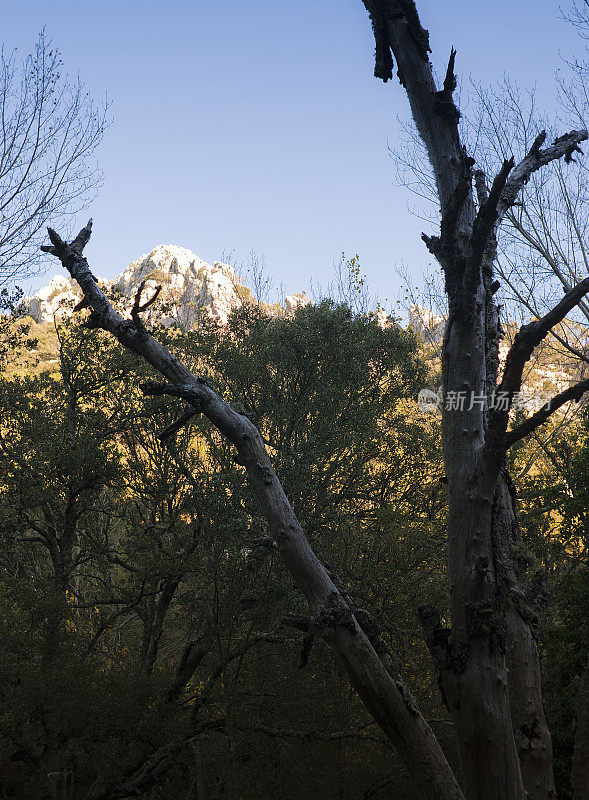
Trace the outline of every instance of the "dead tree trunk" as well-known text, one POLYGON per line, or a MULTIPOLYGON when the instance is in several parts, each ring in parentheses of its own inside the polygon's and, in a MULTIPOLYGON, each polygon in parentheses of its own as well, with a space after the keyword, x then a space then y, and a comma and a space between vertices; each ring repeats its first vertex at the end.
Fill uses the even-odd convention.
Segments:
MULTIPOLYGON (((458 128, 460 114, 453 101, 455 50, 451 52, 443 85, 439 90, 433 81, 428 33, 421 26, 414 0, 363 0, 371 18, 376 42, 376 76, 386 81, 392 78, 394 63, 408 98, 413 118, 433 168, 441 210, 440 235, 422 237, 444 272, 449 311, 443 346, 443 449, 449 499, 450 590, 452 627, 441 642, 426 631, 456 730, 463 771, 465 796, 470 800, 547 800, 554 796, 550 739, 543 712, 537 649, 529 627, 514 605, 508 573, 509 548, 515 524, 514 496, 505 483, 504 462, 508 446, 546 420, 552 409, 545 408, 515 432, 506 433, 512 398, 520 388, 523 366, 542 339, 589 290, 589 280, 583 281, 545 318, 522 329, 510 354, 500 384, 498 380, 499 310, 493 297, 498 287, 493 272, 497 246, 496 233, 502 219, 533 172, 553 160, 570 155, 587 136, 586 131, 573 131, 542 150, 546 135, 540 135, 519 164, 507 160, 488 190, 483 172, 473 172, 474 162, 461 143, 458 128)), ((558 397, 552 408, 589 388, 586 381, 558 397)))
POLYGON ((552 769, 552 742, 544 711, 542 692, 542 678, 536 638, 537 614, 534 598, 526 596, 525 565, 516 554, 521 537, 515 511, 516 500, 515 489, 508 473, 504 471, 497 488, 493 536, 499 558, 498 565, 506 599, 505 609, 509 700, 512 721, 522 776, 529 800, 538 800, 555 797, 552 769))
POLYGON ((324 566, 312 550, 274 471, 259 431, 247 417, 237 412, 218 396, 206 381, 196 376, 148 333, 139 315, 153 300, 141 305, 142 285, 136 296, 130 320, 124 320, 111 306, 97 284, 82 253, 91 233, 91 221, 71 244, 64 243, 53 230, 49 229, 52 245, 44 249, 57 257, 82 289, 85 298, 79 307, 90 307, 91 312, 85 324, 91 328, 100 328, 111 333, 125 346, 143 358, 166 379, 166 383, 147 382, 141 387, 146 394, 181 397, 198 413, 203 413, 236 448, 239 460, 245 467, 250 484, 257 497, 283 562, 310 605, 309 628, 329 644, 342 662, 354 687, 370 712, 397 749, 424 800, 462 800, 463 794, 439 744, 398 673, 396 662, 365 615, 358 613, 347 596, 338 589, 324 566))

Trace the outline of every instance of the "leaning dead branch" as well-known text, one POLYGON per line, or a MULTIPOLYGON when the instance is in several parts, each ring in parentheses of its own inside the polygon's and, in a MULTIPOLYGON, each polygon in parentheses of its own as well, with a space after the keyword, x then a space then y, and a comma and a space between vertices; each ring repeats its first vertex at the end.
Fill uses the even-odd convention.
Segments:
MULTIPOLYGON (((57 257, 81 289, 88 302, 92 324, 110 333, 122 344, 145 360, 165 379, 165 383, 148 382, 142 388, 152 394, 172 394, 182 398, 192 407, 199 410, 234 446, 267 521, 270 531, 283 562, 310 605, 314 631, 328 643, 339 657, 359 695, 401 756, 422 795, 433 800, 463 800, 462 792, 437 740, 399 675, 391 675, 388 651, 378 652, 349 604, 313 551, 275 472, 259 432, 250 419, 231 408, 208 383, 194 374, 135 319, 125 320, 113 308, 93 278, 80 246, 72 247, 52 229, 48 229, 51 245, 46 251, 57 257)), ((74 241, 87 243, 92 228, 90 222, 74 241)), ((141 302, 135 298, 139 311, 141 302)))
POLYGON ((565 161, 570 162, 572 153, 576 151, 581 153, 579 145, 588 138, 587 130, 574 130, 557 138, 552 145, 544 149, 540 149, 546 138, 546 132, 542 131, 536 138, 526 155, 513 170, 504 188, 499 205, 500 219, 512 207, 521 190, 529 180, 533 173, 552 162, 564 157, 565 161))

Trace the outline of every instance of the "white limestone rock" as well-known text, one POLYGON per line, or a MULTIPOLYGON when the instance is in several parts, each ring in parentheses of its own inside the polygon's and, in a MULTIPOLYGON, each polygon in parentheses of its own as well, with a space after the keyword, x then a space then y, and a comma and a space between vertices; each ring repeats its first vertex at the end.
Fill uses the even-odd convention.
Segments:
MULTIPOLYGON (((202 314, 206 314, 222 326, 226 324, 231 312, 245 303, 253 301, 253 296, 236 275, 231 266, 217 261, 211 266, 188 249, 173 245, 159 245, 131 263, 114 281, 99 281, 102 288, 115 291, 117 298, 116 306, 128 317, 138 286, 144 281, 143 303, 152 295, 158 285, 162 287, 158 302, 144 311, 143 318, 147 321, 157 321, 167 327, 190 328, 202 314)), ((70 313, 73 306, 82 296, 77 284, 68 277, 57 275, 33 296, 24 299, 21 308, 22 312, 29 315, 37 322, 51 322, 55 317, 70 313)), ((293 316, 296 309, 313 301, 303 291, 287 296, 284 305, 286 313, 293 316)))
MULTIPOLYGON (((168 327, 177 325, 184 328, 191 326, 200 314, 205 313, 221 324, 225 325, 232 310, 242 305, 242 298, 247 294, 231 266, 218 262, 210 265, 187 249, 172 245, 159 245, 135 261, 113 281, 99 281, 107 289, 112 288, 119 294, 122 310, 128 312, 141 282, 146 281, 142 300, 147 300, 158 285, 162 286, 160 297, 164 304, 164 312, 160 303, 146 310, 144 317, 147 321, 156 319, 168 327)), ((22 312, 29 315, 37 322, 48 322, 59 316, 69 313, 74 303, 80 299, 81 293, 74 281, 58 274, 33 296, 24 299, 21 308, 22 312)))
POLYGON ((285 297, 284 303, 284 307, 288 315, 294 315, 297 308, 305 306, 312 302, 310 298, 302 291, 285 297))
MULTIPOLYGON (((231 311, 242 304, 238 289, 240 284, 231 266, 216 262, 212 266, 187 249, 172 245, 158 245, 150 252, 131 264, 115 281, 114 286, 125 297, 132 298, 140 282, 145 281, 145 298, 154 291, 157 285, 162 285, 161 298, 168 308, 164 323, 168 325, 177 324, 182 328, 190 327, 201 313, 205 312, 224 326, 231 311)), ((152 315, 158 312, 154 309, 152 315)), ((145 317, 150 318, 149 312, 145 317)))
POLYGON ((36 294, 31 297, 24 298, 22 305, 22 311, 38 323, 52 321, 55 316, 62 316, 71 313, 71 309, 81 299, 81 291, 74 281, 61 275, 55 275, 48 284, 40 289, 36 294))
POLYGON ((438 316, 430 309, 426 307, 418 305, 412 305, 409 309, 409 327, 425 342, 429 344, 442 342, 445 328, 446 320, 445 316, 438 316))
POLYGON ((393 318, 382 308, 378 308, 378 309, 371 313, 373 317, 377 323, 381 328, 386 328, 394 324, 393 318))

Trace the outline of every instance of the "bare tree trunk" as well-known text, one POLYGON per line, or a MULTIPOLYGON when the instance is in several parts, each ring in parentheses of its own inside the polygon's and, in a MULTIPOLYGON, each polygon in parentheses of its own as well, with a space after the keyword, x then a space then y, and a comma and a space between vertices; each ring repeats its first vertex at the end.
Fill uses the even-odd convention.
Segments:
POLYGON ((529 621, 524 618, 516 607, 510 606, 507 611, 508 660, 509 676, 509 695, 512 720, 524 783, 529 800, 553 800, 556 796, 554 784, 552 761, 552 742, 543 707, 541 669, 536 640, 533 635, 529 621))
MULTIPOLYGON (((416 128, 426 149, 434 173, 441 210, 440 235, 422 237, 444 272, 449 311, 442 356, 444 407, 442 424, 444 457, 449 499, 449 565, 452 631, 435 630, 431 615, 424 615, 426 635, 455 727, 468 800, 525 800, 549 800, 553 793, 550 741, 542 707, 539 662, 531 632, 511 609, 496 527, 510 529, 514 518, 513 499, 500 483, 507 447, 549 417, 546 409, 506 436, 509 413, 514 394, 520 389, 524 365, 539 342, 589 290, 589 282, 581 282, 544 318, 522 330, 510 353, 500 384, 498 380, 499 310, 493 296, 499 285, 493 278, 498 226, 532 173, 550 161, 570 154, 587 135, 587 131, 573 131, 542 150, 546 134, 541 134, 517 167, 512 157, 503 166, 488 190, 483 172, 473 172, 474 162, 460 142, 458 126, 460 114, 453 101, 455 50, 451 52, 443 85, 439 90, 433 81, 428 34, 421 26, 414 0, 363 0, 371 18, 376 44, 376 77, 391 80, 396 61, 397 75, 407 94, 416 128), (516 747, 515 724, 518 738, 532 724, 533 747, 516 747), (508 692, 508 627, 512 633, 511 658, 514 688, 508 692), (504 408, 491 405, 495 394, 504 396, 504 408)), ((558 397, 561 404, 589 386, 578 384, 575 389, 558 397)))
MULTIPOLYGON (((448 411, 446 417, 454 416, 447 424, 446 464, 450 496, 449 527, 451 604, 452 630, 444 685, 450 711, 455 723, 464 777, 465 796, 478 800, 524 800, 525 796, 510 713, 506 659, 506 646, 503 616, 503 600, 497 578, 491 535, 494 489, 493 474, 485 480, 480 456, 482 431, 474 426, 461 414, 448 411), (477 443, 478 447, 469 446, 470 442, 477 443)), ((477 394, 482 393, 482 382, 473 383, 477 394)), ((478 346, 467 341, 467 348, 478 346)), ((468 371, 461 374, 468 382, 468 371)))

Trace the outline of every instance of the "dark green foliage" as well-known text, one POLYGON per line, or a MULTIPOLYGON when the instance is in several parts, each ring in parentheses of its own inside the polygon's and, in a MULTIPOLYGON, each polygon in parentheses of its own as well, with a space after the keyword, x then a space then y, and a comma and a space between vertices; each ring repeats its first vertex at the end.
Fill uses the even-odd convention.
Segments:
MULTIPOLYGON (((0 784, 7 798, 83 798, 129 780, 142 781, 154 760, 173 753, 153 787, 153 798, 174 798, 205 789, 207 797, 280 798, 413 798, 399 762, 348 685, 344 673, 325 646, 282 624, 285 615, 307 611, 278 560, 235 453, 199 416, 166 443, 157 434, 173 421, 183 405, 164 398, 143 398, 137 387, 149 370, 100 335, 66 323, 59 328, 59 356, 55 371, 0 381, 2 477, 0 484, 0 621, 0 747, 0 784), (181 679, 173 675, 189 654, 194 662, 181 679)), ((327 302, 299 309, 294 319, 271 317, 252 305, 235 313, 223 331, 205 321, 193 332, 157 331, 160 336, 257 422, 313 546, 359 605, 369 610, 401 657, 412 687, 452 756, 451 729, 439 701, 414 609, 424 601, 444 609, 444 497, 436 444, 436 423, 417 415, 414 398, 423 378, 415 340, 395 325, 380 328, 372 317, 327 302)))

